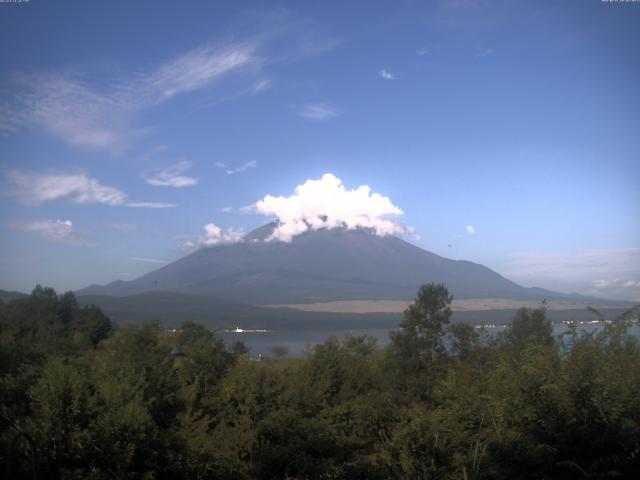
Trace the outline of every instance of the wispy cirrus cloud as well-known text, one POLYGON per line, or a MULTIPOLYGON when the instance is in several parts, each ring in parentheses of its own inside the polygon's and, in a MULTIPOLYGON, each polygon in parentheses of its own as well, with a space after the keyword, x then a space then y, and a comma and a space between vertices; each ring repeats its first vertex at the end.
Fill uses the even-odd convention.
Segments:
POLYGON ((30 205, 39 205, 45 203, 57 201, 66 201, 78 204, 102 204, 110 206, 124 206, 138 208, 164 208, 175 207, 175 204, 156 202, 127 202, 127 195, 117 188, 101 184, 97 179, 89 177, 85 172, 73 173, 43 173, 12 170, 6 174, 8 185, 4 195, 13 197, 22 203, 30 205))
POLYGON ((36 205, 59 200, 64 200, 79 204, 98 203, 114 206, 125 204, 126 195, 119 189, 101 184, 98 180, 91 178, 84 173, 76 173, 66 174, 25 172, 12 169, 6 176, 10 186, 7 193, 23 203, 36 205))
POLYGON ((602 279, 593 281, 594 288, 603 289, 614 287, 619 288, 640 288, 640 280, 627 280, 615 279, 607 280, 602 279))
POLYGON ((170 262, 167 260, 157 259, 145 257, 130 257, 131 260, 148 263, 165 264, 170 262))
POLYGON ((224 75, 240 68, 259 61, 257 54, 257 42, 250 40, 231 42, 225 45, 209 45, 196 48, 177 58, 162 65, 150 75, 145 83, 145 88, 149 92, 151 103, 159 103, 181 93, 190 92, 205 87, 224 75))
POLYGON ((17 131, 19 127, 30 126, 35 127, 63 140, 70 145, 96 149, 113 147, 121 143, 121 139, 126 129, 125 116, 132 108, 132 104, 126 101, 127 94, 123 90, 107 93, 90 88, 85 80, 78 75, 55 73, 41 73, 37 74, 15 74, 12 78, 13 84, 18 85, 17 91, 0 108, 0 130, 8 121, 12 121, 11 128, 3 131, 17 131))
POLYGON ((11 227, 17 230, 23 231, 51 242, 80 246, 93 246, 96 244, 88 241, 75 230, 72 221, 68 219, 66 220, 24 220, 13 222, 11 227))
POLYGON ((110 78, 108 82, 78 74, 64 73, 18 74, 14 76, 14 83, 21 86, 9 103, 0 107, 0 128, 6 132, 12 132, 22 125, 32 125, 41 128, 71 145, 85 148, 119 150, 125 147, 132 136, 145 134, 145 129, 132 127, 134 115, 143 110, 161 104, 178 95, 204 88, 232 73, 261 61, 256 54, 258 43, 248 40, 200 46, 147 72, 137 72, 110 78))
POLYGON ((478 58, 488 57, 494 54, 494 49, 490 47, 484 47, 476 46, 476 50, 475 57, 478 58))
POLYGON ((475 9, 484 4, 483 0, 447 0, 443 3, 443 7, 447 8, 456 9, 475 9))
POLYGON ((246 162, 238 167, 230 167, 223 162, 217 162, 215 165, 219 168, 223 169, 227 175, 231 175, 244 172, 250 169, 256 168, 258 166, 258 162, 254 160, 246 162))
POLYGON ((298 115, 306 120, 323 122, 332 119, 340 115, 341 111, 332 105, 327 103, 307 103, 299 110, 298 115))
POLYGON ((173 203, 159 202, 130 202, 125 205, 126 207, 133 208, 141 208, 160 209, 173 208, 177 207, 177 204, 173 203))
POLYGON ((223 94, 232 98, 245 95, 255 95, 267 90, 273 81, 264 70, 269 66, 322 53, 334 48, 338 42, 321 31, 319 26, 296 17, 281 8, 275 13, 256 15, 247 24, 235 30, 246 34, 205 43, 157 64, 133 70, 106 68, 98 72, 78 66, 71 69, 30 73, 14 72, 3 90, 11 93, 0 98, 0 135, 9 135, 27 126, 46 132, 73 146, 94 150, 104 150, 120 153, 138 138, 152 134, 154 129, 140 124, 141 113, 183 95, 207 89, 236 74, 243 74, 242 81, 231 87, 238 95, 223 94))
POLYGON ((382 69, 378 71, 380 77, 386 80, 395 80, 396 78, 396 74, 385 69, 382 69))
POLYGON ((266 79, 261 79, 254 83, 255 84, 251 87, 250 91, 252 95, 257 95, 269 89, 272 83, 272 80, 268 78, 264 78, 266 79))
POLYGON ((171 166, 160 169, 156 169, 142 174, 142 178, 149 184, 153 186, 159 186, 179 188, 192 186, 197 184, 199 180, 198 178, 184 175, 182 173, 191 168, 192 162, 185 160, 183 160, 171 166))
POLYGON ((136 162, 144 161, 152 158, 169 150, 168 146, 164 144, 157 144, 150 148, 149 148, 142 153, 138 155, 132 159, 136 162))
POLYGON ((108 222, 103 225, 109 229, 120 232, 132 232, 140 229, 140 226, 135 224, 125 223, 108 222))

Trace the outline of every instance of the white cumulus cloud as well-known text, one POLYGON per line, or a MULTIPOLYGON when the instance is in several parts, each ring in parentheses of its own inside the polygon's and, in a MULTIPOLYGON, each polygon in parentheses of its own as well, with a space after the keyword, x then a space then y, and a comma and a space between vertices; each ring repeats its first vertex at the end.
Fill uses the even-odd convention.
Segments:
POLYGON ((213 246, 221 244, 227 244, 236 243, 242 241, 244 236, 244 231, 241 229, 235 229, 231 227, 223 231, 221 228, 212 223, 204 225, 205 236, 200 238, 198 244, 205 246, 213 246))
POLYGON ((470 225, 466 225, 466 231, 468 235, 474 235, 476 232, 476 230, 474 226, 469 224, 470 225))
POLYGON ((394 80, 396 79, 396 75, 393 73, 385 69, 381 69, 379 72, 379 76, 384 79, 387 80, 394 80))
POLYGON ((252 206, 252 210, 264 215, 277 218, 277 225, 270 239, 288 242, 295 236, 310 230, 325 228, 330 229, 344 227, 349 229, 362 228, 371 229, 380 236, 409 233, 409 229, 390 219, 402 215, 403 211, 392 203, 390 199, 377 193, 371 193, 371 187, 364 185, 349 191, 340 179, 329 173, 316 180, 309 179, 303 184, 296 187, 293 195, 287 197, 267 195, 252 206))
POLYGON ((153 186, 162 186, 178 188, 186 187, 195 185, 199 182, 199 178, 182 175, 183 172, 191 168, 192 163, 186 160, 182 160, 174 165, 163 169, 158 169, 142 174, 143 179, 149 184, 153 186))

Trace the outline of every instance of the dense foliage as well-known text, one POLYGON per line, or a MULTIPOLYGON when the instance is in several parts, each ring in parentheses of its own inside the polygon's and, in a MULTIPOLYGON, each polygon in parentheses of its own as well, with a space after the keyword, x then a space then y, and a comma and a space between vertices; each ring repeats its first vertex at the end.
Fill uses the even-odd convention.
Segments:
POLYGON ((627 334, 628 320, 622 318, 593 335, 575 331, 555 340, 544 307, 519 311, 506 335, 485 338, 469 325, 449 322, 451 297, 441 284, 422 287, 387 349, 379 349, 369 337, 330 338, 300 358, 287 358, 286 348, 275 350, 273 358, 251 359, 241 344, 226 345, 206 327, 186 321, 178 332, 166 332, 157 322, 113 330, 108 318, 96 307, 79 308, 72 293, 58 296, 52 289, 37 287, 29 297, 0 305, 0 458, 8 478, 31 478, 33 468, 38 478, 91 479, 137 478, 242 479, 385 479, 638 478, 640 465, 640 350, 636 337, 627 334))

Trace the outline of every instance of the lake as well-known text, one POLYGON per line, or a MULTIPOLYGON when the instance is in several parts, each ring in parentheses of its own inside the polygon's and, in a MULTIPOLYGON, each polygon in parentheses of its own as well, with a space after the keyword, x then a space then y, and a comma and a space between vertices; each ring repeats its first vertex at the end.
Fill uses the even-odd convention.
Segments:
MULTIPOLYGON (((372 329, 355 329, 351 330, 337 329, 313 330, 270 330, 263 332, 245 332, 241 333, 229 332, 221 332, 220 334, 227 344, 237 341, 242 341, 249 349, 251 357, 261 356, 273 356, 272 349, 277 346, 287 347, 290 356, 302 356, 306 350, 314 345, 323 343, 328 337, 335 336, 342 339, 346 334, 361 335, 367 335, 377 339, 379 348, 389 344, 389 328, 374 328, 372 329)), ((590 332, 604 328, 603 322, 583 322, 578 324, 578 330, 590 332)), ((567 323, 554 322, 554 335, 558 336, 567 330, 567 323)), ((506 327, 502 325, 496 325, 486 329, 489 334, 493 334, 503 331, 506 327)), ((629 333, 640 337, 640 326, 636 323, 630 328, 629 333)))

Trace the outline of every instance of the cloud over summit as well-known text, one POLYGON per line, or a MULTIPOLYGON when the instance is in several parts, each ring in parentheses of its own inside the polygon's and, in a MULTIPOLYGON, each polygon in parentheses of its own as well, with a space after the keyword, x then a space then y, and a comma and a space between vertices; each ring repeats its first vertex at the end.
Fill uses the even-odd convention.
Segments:
POLYGON ((278 223, 269 239, 289 242, 295 236, 310 230, 325 228, 330 229, 344 227, 351 229, 360 228, 372 229, 376 234, 381 236, 407 233, 409 229, 390 219, 404 214, 401 209, 393 204, 389 198, 376 193, 371 193, 371 188, 364 184, 353 190, 346 189, 341 180, 332 174, 328 173, 316 180, 310 179, 295 188, 293 195, 287 197, 267 195, 253 206, 253 210, 264 215, 277 218, 278 223))

